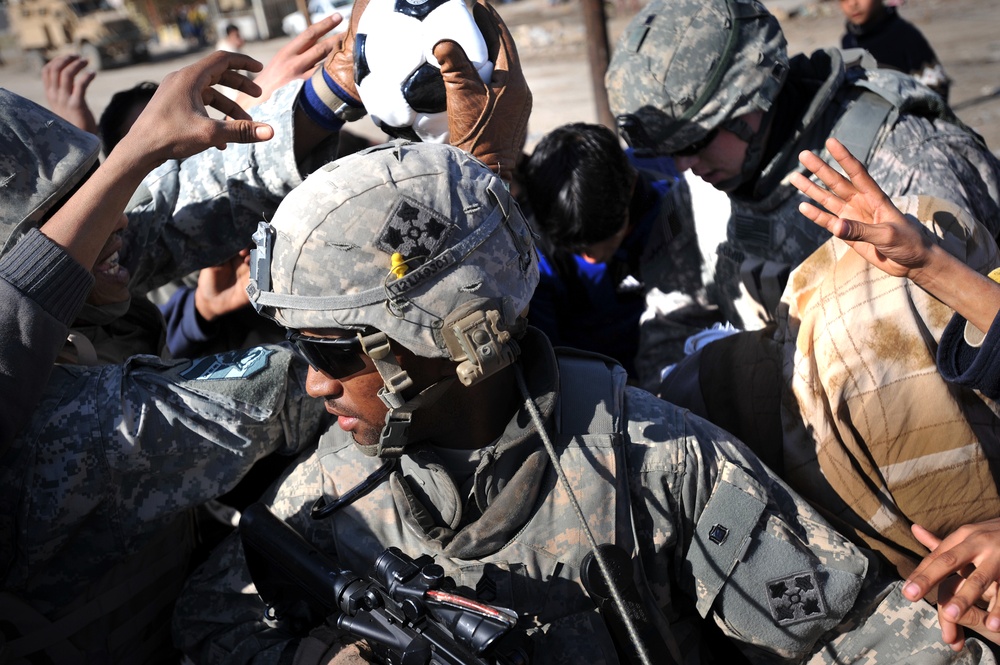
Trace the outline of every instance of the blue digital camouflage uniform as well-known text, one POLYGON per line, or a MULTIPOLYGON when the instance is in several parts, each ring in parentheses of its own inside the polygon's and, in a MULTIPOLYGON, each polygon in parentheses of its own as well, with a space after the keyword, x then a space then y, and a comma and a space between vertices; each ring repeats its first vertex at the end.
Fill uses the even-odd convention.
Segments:
POLYGON ((0 394, 4 395, 0 408, 0 453, 4 450, 28 418, 43 390, 58 349, 66 338, 67 331, 93 283, 93 276, 39 231, 33 230, 0 259, 0 337, 3 341, 0 363, 0 394))
MULTIPOLYGON (((36 409, 0 461, 0 575, 0 617, 13 626, 5 648, 13 658, 43 648, 57 662, 104 654, 111 660, 139 659, 169 647, 167 615, 187 567, 194 534, 190 509, 231 489, 256 461, 273 452, 294 453, 315 442, 315 433, 326 417, 322 404, 304 395, 305 364, 285 347, 264 347, 176 364, 138 353, 158 354, 157 337, 137 339, 96 338, 100 360, 124 359, 92 367, 57 365, 36 409)), ((256 222, 272 214, 283 194, 302 180, 293 147, 294 102, 301 83, 282 89, 255 113, 276 128, 275 138, 267 144, 213 149, 181 162, 168 162, 148 176, 133 201, 127 238, 136 294, 190 270, 219 262, 247 245, 256 222)), ((30 224, 2 229, 13 238, 39 219, 25 216, 30 224)), ((52 186, 40 177, 30 187, 52 186)), ((332 155, 320 151, 322 162, 332 155)))
MULTIPOLYGON (((193 533, 189 509, 227 492, 261 458, 276 451, 289 455, 311 444, 325 416, 321 403, 306 396, 304 389, 305 364, 284 347, 259 348, 191 361, 165 363, 152 356, 135 356, 124 364, 90 367, 56 365, 35 413, 0 462, 0 555, 4 602, 0 603, 0 616, 27 633, 29 624, 16 621, 37 613, 52 621, 79 611, 107 622, 95 630, 109 640, 107 648, 116 660, 129 651, 114 652, 116 629, 124 627, 135 605, 117 608, 107 596, 101 606, 87 609, 87 601, 134 575, 131 582, 154 596, 164 594, 167 608, 186 568, 193 533)), ((63 635, 43 622, 38 627, 52 644, 63 635)), ((19 648, 11 634, 9 648, 19 648)))

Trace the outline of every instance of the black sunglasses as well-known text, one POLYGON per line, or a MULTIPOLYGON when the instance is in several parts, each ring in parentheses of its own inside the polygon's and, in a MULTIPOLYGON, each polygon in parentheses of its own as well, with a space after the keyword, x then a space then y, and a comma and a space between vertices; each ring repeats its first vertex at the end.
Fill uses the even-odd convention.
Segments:
POLYGON ((291 342, 298 353, 315 369, 335 379, 345 378, 360 371, 366 367, 361 340, 359 336, 340 338, 323 338, 307 336, 298 331, 287 330, 286 339, 291 342))
POLYGON ((718 127, 710 131, 703 137, 699 140, 681 149, 674 151, 671 156, 689 157, 697 154, 706 148, 715 139, 718 134, 718 127))

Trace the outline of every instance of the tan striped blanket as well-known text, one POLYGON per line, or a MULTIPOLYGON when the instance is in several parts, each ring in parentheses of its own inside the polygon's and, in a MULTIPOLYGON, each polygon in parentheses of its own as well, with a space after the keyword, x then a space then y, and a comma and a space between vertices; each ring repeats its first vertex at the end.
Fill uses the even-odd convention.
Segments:
MULTIPOLYGON (((934 365, 937 342, 953 311, 907 280, 891 277, 870 266, 843 242, 832 238, 791 274, 783 299, 777 338, 784 343, 782 415, 785 475, 789 483, 846 529, 888 558, 904 577, 927 551, 910 535, 909 524, 916 522, 941 535, 963 524, 1000 516, 996 471, 1000 466, 1000 425, 994 403, 972 391, 955 388, 942 380, 934 365)), ((983 273, 1000 264, 997 247, 984 228, 950 203, 926 197, 906 197, 895 201, 904 212, 913 215, 935 234, 946 249, 983 273)))

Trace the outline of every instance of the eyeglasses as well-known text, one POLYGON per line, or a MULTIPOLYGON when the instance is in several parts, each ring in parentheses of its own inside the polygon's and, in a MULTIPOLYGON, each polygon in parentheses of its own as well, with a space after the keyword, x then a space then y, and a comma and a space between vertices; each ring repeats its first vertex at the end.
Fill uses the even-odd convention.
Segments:
POLYGON ((358 372, 366 367, 363 350, 360 337, 326 338, 307 336, 298 331, 288 330, 285 338, 292 343, 299 354, 315 369, 335 379, 345 378, 358 372))
POLYGON ((696 155, 707 147, 715 139, 718 134, 718 127, 710 131, 703 137, 699 140, 681 149, 674 151, 671 156, 690 157, 696 155))

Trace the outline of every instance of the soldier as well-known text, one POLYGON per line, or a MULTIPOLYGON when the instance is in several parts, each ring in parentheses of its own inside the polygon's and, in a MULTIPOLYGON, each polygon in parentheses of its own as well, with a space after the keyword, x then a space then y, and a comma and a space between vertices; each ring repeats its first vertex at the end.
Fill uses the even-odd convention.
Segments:
MULTIPOLYGON (((92 367, 57 365, 46 382, 47 367, 12 379, 44 386, 38 406, 19 415, 24 427, 4 446, 0 460, 0 580, 0 616, 7 641, 5 656, 23 658, 45 655, 54 661, 146 659, 153 652, 170 648, 169 632, 159 627, 186 572, 193 539, 191 508, 232 488, 256 460, 276 450, 297 451, 310 442, 321 412, 304 399, 304 368, 286 349, 255 349, 256 364, 249 366, 234 354, 191 363, 162 363, 154 356, 135 357, 124 363, 92 367)), ((176 168, 176 161, 213 145, 271 138, 273 127, 249 121, 249 116, 209 87, 218 82, 255 91, 257 86, 229 70, 261 67, 248 56, 219 53, 168 77, 139 123, 141 131, 130 133, 112 156, 85 181, 97 159, 98 141, 23 98, 0 90, 5 191, 3 228, 13 261, 33 246, 55 254, 34 227, 47 218, 46 231, 74 260, 95 268, 79 290, 67 283, 61 299, 85 292, 91 307, 128 300, 128 288, 116 261, 125 218, 121 213, 144 174, 163 162, 176 168), (208 119, 202 99, 207 99, 236 120, 223 122, 208 119), (90 234, 71 233, 74 219, 92 226, 90 234), (74 198, 62 205, 76 187, 74 198)), ((17 266, 23 273, 49 276, 32 262, 17 266)), ((65 304, 68 310, 79 309, 79 301, 65 304)), ((44 339, 29 341, 38 350, 44 339)))
MULTIPOLYGON (((901 599, 901 582, 887 582, 873 556, 841 537, 736 440, 693 415, 626 384, 623 369, 605 357, 554 351, 543 334, 525 325, 525 312, 538 279, 537 257, 523 215, 502 182, 481 163, 452 147, 399 141, 338 160, 318 170, 284 200, 271 224, 260 225, 250 297, 260 312, 287 327, 296 347, 311 364, 306 387, 338 420, 266 496, 273 511, 350 570, 367 571, 381 550, 393 545, 414 556, 427 553, 460 585, 483 600, 514 609, 533 642, 532 663, 619 663, 609 632, 580 586, 579 564, 590 548, 571 509, 575 499, 597 542, 617 543, 636 559, 637 585, 649 598, 649 614, 672 624, 672 637, 664 636, 677 660, 700 663, 697 617, 710 618, 751 660, 837 662, 884 656, 904 662, 995 662, 975 639, 957 654, 940 642, 933 608, 901 599), (563 468, 572 485, 555 481, 563 468)), ((175 611, 175 642, 197 662, 347 662, 344 634, 326 625, 298 638, 288 626, 268 619, 247 571, 238 537, 224 543, 190 579, 175 611)))
POLYGON ((982 520, 1000 515, 1000 490, 986 460, 995 459, 1000 442, 995 415, 979 396, 949 387, 934 369, 934 351, 949 312, 922 291, 900 288, 847 256, 825 229, 803 218, 797 207, 806 198, 791 185, 791 173, 806 171, 797 161, 800 150, 811 150, 833 162, 823 143, 832 136, 860 157, 876 180, 962 259, 978 269, 992 260, 1000 224, 1000 162, 953 116, 939 96, 902 73, 850 62, 853 56, 832 49, 788 60, 779 23, 756 0, 712 0, 706 3, 653 1, 628 27, 607 74, 612 103, 632 144, 675 157, 675 162, 728 193, 733 207, 726 240, 720 245, 709 290, 726 316, 752 330, 706 346, 668 375, 659 395, 690 408, 739 437, 798 492, 825 511, 840 531, 884 555, 904 578, 927 552, 908 527, 915 520, 937 532, 949 532, 972 518, 982 520), (955 494, 939 491, 957 484, 963 491, 955 494))
MULTIPOLYGON (((308 83, 296 81, 280 89, 256 114, 274 133, 267 149, 235 144, 182 160, 170 158, 145 178, 129 205, 128 226, 96 251, 95 275, 106 287, 89 295, 94 325, 106 332, 109 320, 121 325, 76 347, 95 350, 97 366, 57 365, 30 420, 0 460, 0 620, 9 639, 2 657, 47 657, 55 662, 140 662, 169 652, 168 613, 188 564, 193 537, 191 508, 228 491, 264 454, 296 452, 313 443, 327 420, 321 402, 305 398, 303 363, 286 347, 262 347, 192 361, 168 362, 144 354, 155 347, 160 327, 123 319, 131 295, 232 255, 248 242, 252 224, 271 215, 278 202, 310 166, 325 163, 337 148, 329 139, 347 121, 365 113, 356 96, 344 101, 353 89, 353 40, 305 51, 302 59, 330 54, 308 83), (328 88, 317 96, 313 82, 328 88)), ((502 74, 485 87, 461 50, 450 41, 439 44, 455 140, 502 171, 512 167, 525 130, 530 99, 509 35, 496 13, 482 5, 475 12, 502 74), (521 124, 512 127, 504 104, 517 108, 521 124)), ((2 152, 9 164, 38 166, 13 181, 24 186, 4 204, 4 240, 10 245, 40 222, 41 203, 78 183, 96 158, 95 141, 83 159, 61 163, 62 147, 53 150, 43 127, 60 121, 24 100, 30 109, 12 116, 2 152)), ((258 69, 260 64, 244 55, 217 53, 207 59, 258 69)), ((215 77, 171 111, 200 109, 205 87, 220 80, 215 77)), ((196 139, 224 147, 226 134, 195 134, 196 139)), ((124 156, 146 139, 139 133, 130 133, 124 156)), ((223 111, 243 118, 236 105, 223 105, 223 111)), ((259 92, 257 85, 244 81, 243 90, 259 92)))
POLYGON ((729 195, 733 209, 725 240, 707 262, 709 292, 732 324, 752 331, 772 321, 788 273, 830 236, 825 230, 803 220, 796 207, 803 198, 788 182, 789 173, 802 170, 796 159, 801 150, 821 151, 828 136, 837 138, 865 163, 890 196, 917 194, 949 199, 995 234, 1000 233, 1000 164, 977 135, 960 123, 939 96, 901 72, 875 68, 872 59, 859 51, 824 50, 788 59, 785 40, 777 21, 758 0, 654 0, 635 16, 618 42, 606 78, 610 102, 625 137, 634 148, 674 156, 678 169, 691 171, 729 195))

